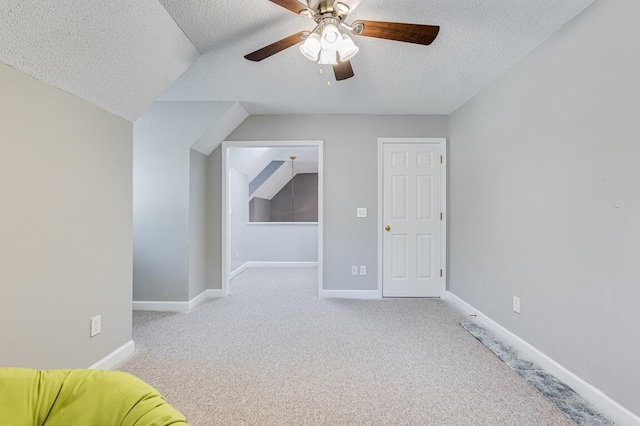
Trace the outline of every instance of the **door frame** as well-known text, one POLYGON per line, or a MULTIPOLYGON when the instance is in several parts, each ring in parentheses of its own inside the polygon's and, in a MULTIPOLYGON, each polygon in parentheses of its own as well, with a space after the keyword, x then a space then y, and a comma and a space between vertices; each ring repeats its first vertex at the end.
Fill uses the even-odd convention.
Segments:
POLYGON ((286 147, 315 146, 318 150, 318 224, 317 228, 318 236, 318 289, 317 294, 319 296, 323 288, 323 173, 323 140, 293 141, 290 140, 286 141, 222 141, 221 192, 221 208, 222 212, 221 237, 221 285, 223 298, 229 295, 230 267, 229 261, 231 257, 231 249, 229 227, 230 227, 229 208, 229 169, 228 158, 229 148, 234 147, 286 147))
POLYGON ((385 144, 436 144, 440 145, 442 159, 441 172, 441 208, 443 216, 441 223, 441 243, 440 252, 443 277, 445 284, 445 292, 448 287, 447 272, 447 241, 448 237, 447 230, 447 173, 447 138, 378 138, 378 272, 378 297, 383 299, 383 225, 383 210, 384 206, 383 193, 384 154, 383 150, 385 144))

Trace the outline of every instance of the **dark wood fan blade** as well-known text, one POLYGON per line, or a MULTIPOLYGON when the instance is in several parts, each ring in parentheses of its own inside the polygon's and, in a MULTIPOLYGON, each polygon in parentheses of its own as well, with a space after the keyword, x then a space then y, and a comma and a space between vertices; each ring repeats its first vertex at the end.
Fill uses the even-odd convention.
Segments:
POLYGON ((294 13, 298 14, 302 11, 308 9, 308 7, 305 7, 303 4, 296 0, 268 0, 284 8, 289 10, 294 13))
POLYGON ((333 68, 336 80, 339 81, 345 80, 354 76, 354 73, 350 61, 340 61, 337 65, 333 65, 333 68))
POLYGON ((303 41, 301 36, 309 31, 302 31, 297 33, 271 44, 251 53, 244 56, 246 59, 257 62, 261 61, 279 52, 299 43, 303 41))
POLYGON ((357 35, 418 44, 425 45, 429 45, 434 41, 438 34, 440 27, 431 25, 413 24, 373 21, 360 21, 353 22, 353 26, 357 29, 352 32, 357 35), (358 25, 363 25, 362 32, 357 32, 358 25))

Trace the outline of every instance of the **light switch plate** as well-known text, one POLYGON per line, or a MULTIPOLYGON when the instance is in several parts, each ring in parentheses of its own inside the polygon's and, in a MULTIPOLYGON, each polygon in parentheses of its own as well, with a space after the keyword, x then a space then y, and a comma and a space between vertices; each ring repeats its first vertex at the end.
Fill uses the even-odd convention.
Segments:
POLYGON ((360 218, 366 218, 367 216, 367 208, 357 208, 357 217, 360 218))

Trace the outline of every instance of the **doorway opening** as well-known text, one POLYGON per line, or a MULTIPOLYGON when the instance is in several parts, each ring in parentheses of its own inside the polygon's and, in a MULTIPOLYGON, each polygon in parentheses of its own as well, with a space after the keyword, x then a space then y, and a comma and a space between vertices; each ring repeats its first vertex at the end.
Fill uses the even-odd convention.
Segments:
POLYGON ((224 141, 222 145, 222 292, 224 296, 229 294, 231 280, 249 267, 318 267, 318 295, 322 289, 323 253, 323 208, 323 141, 224 141))

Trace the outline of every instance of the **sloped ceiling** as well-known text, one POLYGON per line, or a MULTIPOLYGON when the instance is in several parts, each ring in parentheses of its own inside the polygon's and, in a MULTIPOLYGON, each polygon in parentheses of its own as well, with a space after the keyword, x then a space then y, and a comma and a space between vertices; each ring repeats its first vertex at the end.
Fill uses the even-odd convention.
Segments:
POLYGON ((313 21, 297 16, 267 0, 91 0, 0 0, 0 61, 36 78, 82 98, 132 122, 155 100, 204 101, 239 101, 249 114, 319 114, 360 113, 391 114, 449 114, 485 87, 550 35, 590 4, 594 0, 392 0, 363 0, 347 20, 365 19, 441 25, 441 32, 431 47, 360 37, 353 37, 361 52, 351 60, 356 77, 336 83, 330 67, 320 76, 318 65, 304 58, 295 46, 259 63, 244 60, 244 55, 296 32, 313 29, 313 21))
POLYGON ((253 193, 250 193, 250 199, 257 197, 271 200, 291 179, 292 169, 290 156, 295 156, 295 174, 302 173, 318 173, 318 147, 298 146, 294 147, 231 147, 229 151, 228 165, 246 174, 251 182, 271 161, 283 161, 282 165, 253 193))
POLYGON ((295 169, 296 173, 318 173, 318 147, 296 146, 290 146, 288 147, 231 147, 228 161, 230 166, 246 174, 251 182, 271 161, 282 161, 287 165, 290 175, 291 165, 291 156, 296 156, 295 163, 295 169))
POLYGON ((0 0, 0 61, 38 79, 84 99, 120 117, 133 121, 175 81, 198 57, 199 53, 158 0, 0 0))
POLYGON ((313 30, 314 23, 266 0, 251 0, 240 2, 228 0, 160 0, 193 43, 203 54, 191 68, 162 96, 162 100, 239 100, 250 114, 315 114, 348 113, 403 114, 449 114, 490 83, 594 0, 522 0, 516 1, 494 0, 363 0, 346 21, 361 19, 441 25, 440 35, 430 47, 361 37, 353 37, 361 51, 351 60, 356 76, 346 81, 335 82, 331 68, 327 66, 321 76, 318 65, 304 58, 295 46, 257 63, 244 60, 244 55, 301 30, 313 30))

